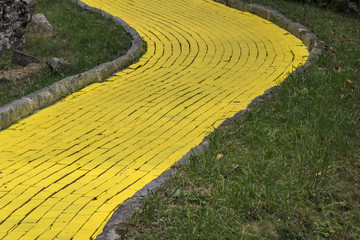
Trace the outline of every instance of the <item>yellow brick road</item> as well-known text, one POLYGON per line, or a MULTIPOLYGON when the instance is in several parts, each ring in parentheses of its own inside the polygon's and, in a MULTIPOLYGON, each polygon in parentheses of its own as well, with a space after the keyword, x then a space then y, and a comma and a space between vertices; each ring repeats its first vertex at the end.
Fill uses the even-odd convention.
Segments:
POLYGON ((91 239, 98 235, 117 206, 171 166, 223 121, 246 107, 251 100, 286 77, 292 69, 307 60, 308 52, 300 40, 269 22, 250 14, 231 9, 209 0, 86 0, 85 3, 120 17, 136 29, 147 43, 147 53, 135 64, 104 82, 92 85, 0 132, 0 239, 91 239))

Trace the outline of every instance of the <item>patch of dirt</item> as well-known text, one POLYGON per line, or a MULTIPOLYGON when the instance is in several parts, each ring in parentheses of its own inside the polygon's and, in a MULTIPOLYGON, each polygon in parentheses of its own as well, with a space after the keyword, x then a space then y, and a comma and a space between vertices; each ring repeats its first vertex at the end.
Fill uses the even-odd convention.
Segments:
POLYGON ((40 64, 32 63, 25 67, 17 66, 8 70, 6 70, 0 71, 0 83, 9 82, 15 82, 23 80, 33 76, 44 69, 47 66, 44 64, 40 64))
POLYGON ((0 91, 10 91, 16 93, 20 93, 24 92, 25 86, 31 84, 34 80, 35 82, 36 76, 40 74, 39 73, 43 71, 47 71, 47 67, 46 64, 40 63, 31 63, 25 67, 17 66, 13 66, 8 70, 0 70, 0 91))

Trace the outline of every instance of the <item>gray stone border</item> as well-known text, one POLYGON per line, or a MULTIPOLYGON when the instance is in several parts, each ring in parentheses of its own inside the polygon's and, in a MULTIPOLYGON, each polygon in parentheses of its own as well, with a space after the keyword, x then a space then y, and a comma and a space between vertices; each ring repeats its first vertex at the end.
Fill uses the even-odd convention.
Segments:
MULTIPOLYGON (((213 0, 226 5, 230 7, 238 9, 242 11, 249 12, 272 22, 288 31, 300 39, 308 48, 309 56, 306 62, 303 66, 300 66, 291 73, 294 75, 299 75, 306 69, 311 66, 313 62, 317 60, 324 47, 322 42, 318 41, 316 35, 310 32, 308 28, 298 23, 292 21, 277 11, 269 7, 256 4, 249 4, 245 3, 240 0, 213 0)), ((96 240, 114 240, 120 237, 116 232, 116 229, 119 224, 127 221, 130 217, 133 211, 141 206, 141 198, 148 195, 158 188, 176 173, 176 168, 182 164, 188 162, 191 155, 201 153, 209 144, 208 135, 200 144, 192 149, 169 169, 151 182, 146 185, 132 197, 121 204, 113 214, 108 222, 105 226, 102 233, 97 236, 96 240)), ((275 88, 279 87, 278 85, 267 90, 261 95, 257 97, 248 105, 246 109, 239 112, 232 117, 225 120, 217 129, 219 129, 232 124, 238 119, 242 118, 245 112, 250 111, 255 105, 260 103, 265 98, 271 96, 275 88)))
POLYGON ((38 91, 30 94, 18 100, 16 100, 4 106, 0 107, 0 130, 4 129, 21 119, 28 116, 38 110, 53 104, 65 96, 72 92, 77 91, 93 83, 104 81, 112 74, 121 70, 127 67, 136 61, 141 57, 143 50, 143 43, 141 37, 137 31, 122 20, 109 14, 104 11, 91 7, 79 0, 71 0, 86 10, 94 11, 100 13, 104 16, 113 19, 115 23, 121 25, 132 37, 132 45, 126 54, 110 62, 104 63, 92 69, 77 75, 71 76, 54 83, 53 84, 38 91))

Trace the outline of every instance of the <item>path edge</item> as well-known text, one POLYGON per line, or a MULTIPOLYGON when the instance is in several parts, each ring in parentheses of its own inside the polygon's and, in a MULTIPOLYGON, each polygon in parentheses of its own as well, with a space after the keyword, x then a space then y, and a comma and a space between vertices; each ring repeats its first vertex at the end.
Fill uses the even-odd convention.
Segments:
MULTIPOLYGON (((311 32, 308 28, 299 23, 292 21, 284 15, 268 6, 264 6, 257 4, 249 4, 239 0, 212 0, 218 3, 223 4, 229 7, 254 14, 273 23, 289 32, 300 39, 307 47, 309 52, 309 56, 305 64, 295 69, 290 75, 298 76, 312 65, 313 62, 317 60, 324 48, 324 43, 318 40, 315 34, 311 32)), ((202 153, 207 146, 209 146, 209 136, 206 136, 202 142, 197 146, 193 148, 169 169, 161 174, 161 175, 146 185, 140 190, 136 192, 133 196, 125 201, 118 207, 104 227, 102 233, 96 237, 96 240, 114 240, 120 237, 116 232, 118 225, 128 220, 135 209, 139 208, 141 205, 141 199, 150 194, 165 183, 169 179, 176 174, 176 168, 181 165, 189 161, 191 155, 202 153)), ((237 120, 243 117, 243 115, 266 98, 270 97, 279 85, 267 89, 267 90, 261 95, 252 100, 252 101, 245 109, 238 112, 232 117, 227 119, 218 127, 214 131, 232 124, 237 120)))
POLYGON ((91 84, 104 81, 111 75, 124 69, 139 59, 143 53, 143 42, 139 33, 133 28, 120 18, 113 16, 102 10, 91 7, 79 0, 71 0, 86 10, 96 12, 101 14, 105 17, 112 19, 117 24, 122 26, 128 34, 132 35, 132 45, 125 55, 120 56, 112 61, 101 64, 85 72, 68 77, 54 83, 44 88, 5 105, 0 108, 0 131, 5 129, 15 123, 39 110, 49 106, 55 103, 71 93, 78 91, 91 84))

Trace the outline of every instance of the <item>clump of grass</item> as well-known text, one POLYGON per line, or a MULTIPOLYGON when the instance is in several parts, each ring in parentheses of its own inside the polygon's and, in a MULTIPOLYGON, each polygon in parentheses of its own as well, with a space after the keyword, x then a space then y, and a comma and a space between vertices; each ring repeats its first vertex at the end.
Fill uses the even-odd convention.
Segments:
MULTIPOLYGON (((131 46, 131 36, 127 34, 123 28, 117 25, 111 20, 104 17, 99 14, 84 10, 74 3, 69 0, 60 0, 56 1, 42 0, 38 0, 35 12, 45 14, 54 29, 54 35, 51 37, 42 37, 31 34, 26 35, 26 44, 23 51, 39 59, 44 63, 52 57, 64 58, 71 63, 71 67, 65 71, 61 73, 52 72, 48 70, 43 70, 21 84, 21 86, 16 86, 11 82, 0 83, 0 106, 49 85, 65 77, 80 73, 92 68, 100 64, 114 59, 125 53, 131 46)), ((2 61, 8 64, 3 64, 5 69, 9 67, 8 58, 2 58, 2 61)))
POLYGON ((5 54, 0 57, 0 71, 9 70, 7 69, 11 68, 11 61, 12 55, 10 54, 5 54))
POLYGON ((360 239, 360 127, 360 48, 360 21, 346 16, 312 6, 298 4, 281 0, 254 0, 254 2, 272 6, 295 20, 307 25, 328 47, 313 66, 299 77, 290 77, 277 89, 273 96, 254 108, 235 124, 214 132, 210 137, 210 145, 202 154, 192 156, 189 164, 180 167, 177 174, 159 190, 143 200, 143 205, 128 222, 119 225, 119 233, 123 238, 134 239, 360 239))

